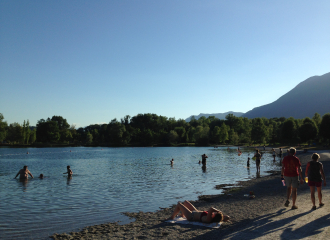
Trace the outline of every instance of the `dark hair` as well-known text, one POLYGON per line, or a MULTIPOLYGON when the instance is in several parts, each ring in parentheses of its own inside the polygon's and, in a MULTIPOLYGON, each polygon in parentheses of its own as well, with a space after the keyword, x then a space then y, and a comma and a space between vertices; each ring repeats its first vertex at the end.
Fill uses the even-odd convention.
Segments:
POLYGON ((26 165, 22 168, 24 168, 25 171, 28 167, 26 165))
POLYGON ((69 164, 67 167, 68 168, 70 168, 69 164))
POLYGON ((223 221, 223 217, 224 218, 222 213, 218 212, 218 214, 217 212, 213 218, 212 217, 212 222, 219 222, 223 221))
POLYGON ((256 149, 256 152, 259 153, 259 151, 260 150, 256 149))
POLYGON ((296 149, 292 147, 289 149, 289 151, 293 156, 296 152, 296 149))
POLYGON ((41 175, 38 177, 43 178, 43 174, 39 174, 41 175))
POLYGON ((320 158, 320 155, 316 153, 313 153, 312 158, 315 162, 316 161, 320 158))

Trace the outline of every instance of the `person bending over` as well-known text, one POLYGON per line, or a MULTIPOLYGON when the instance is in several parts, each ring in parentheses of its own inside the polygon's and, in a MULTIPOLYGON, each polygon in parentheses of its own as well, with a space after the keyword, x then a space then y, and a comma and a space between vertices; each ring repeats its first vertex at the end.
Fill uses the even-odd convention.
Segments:
POLYGON ((230 218, 229 216, 225 215, 219 210, 215 208, 211 207, 208 211, 201 211, 199 210, 188 201, 187 200, 183 202, 185 203, 178 202, 178 203, 173 213, 170 218, 167 219, 172 220, 173 220, 179 212, 181 212, 181 216, 187 218, 188 221, 195 221, 204 223, 219 222, 225 222, 229 220, 230 218))

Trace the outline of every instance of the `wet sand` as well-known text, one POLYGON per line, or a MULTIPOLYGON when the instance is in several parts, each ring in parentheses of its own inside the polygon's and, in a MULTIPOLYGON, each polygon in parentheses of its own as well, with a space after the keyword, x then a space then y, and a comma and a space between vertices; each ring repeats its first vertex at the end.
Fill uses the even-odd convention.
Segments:
MULTIPOLYGON (((242 239, 257 238, 272 239, 275 233, 270 225, 266 226, 270 229, 262 228, 263 231, 254 231, 250 228, 256 224, 266 223, 271 221, 270 216, 278 220, 284 220, 304 211, 311 208, 312 204, 309 195, 309 188, 307 184, 299 185, 297 203, 299 210, 290 210, 284 207, 284 203, 286 199, 286 187, 283 187, 280 178, 280 172, 274 172, 269 176, 258 178, 236 184, 233 186, 220 185, 216 188, 226 188, 225 193, 217 195, 206 195, 200 196, 198 201, 191 201, 199 210, 206 210, 210 207, 214 207, 221 210, 227 215, 231 216, 231 221, 222 224, 219 229, 214 229, 188 224, 174 224, 163 221, 170 216, 173 211, 174 207, 168 208, 163 208, 156 212, 124 213, 136 221, 125 225, 120 225, 117 223, 109 223, 86 227, 79 232, 63 233, 50 236, 55 239, 160 239, 242 239), (256 198, 250 198, 243 195, 248 194, 252 190, 256 198), (269 238, 266 237, 265 231, 272 233, 269 238)), ((297 155, 302 162, 304 175, 306 163, 311 160, 312 152, 304 153, 297 152, 297 155)), ((327 176, 330 172, 330 154, 321 154, 320 161, 323 163, 327 176)), ((310 217, 302 223, 306 225, 309 218, 311 222, 321 218, 325 215, 329 213, 325 211, 314 212, 312 219, 310 217)), ((251 161, 251 171, 257 171, 253 161, 251 161)), ((322 235, 319 235, 319 239, 322 239, 322 235)), ((278 235, 283 237, 279 231, 278 235)), ((325 193, 328 191, 326 186, 325 193)), ((272 161, 270 158, 266 161, 272 161)))

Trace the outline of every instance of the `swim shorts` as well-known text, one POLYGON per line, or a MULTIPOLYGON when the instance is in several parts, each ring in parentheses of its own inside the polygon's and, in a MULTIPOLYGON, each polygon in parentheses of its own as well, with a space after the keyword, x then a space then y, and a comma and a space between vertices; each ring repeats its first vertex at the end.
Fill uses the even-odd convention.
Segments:
POLYGON ((320 182, 308 181, 308 186, 310 186, 321 187, 322 183, 322 181, 320 182))
POLYGON ((299 184, 299 176, 291 177, 284 176, 286 186, 289 187, 297 188, 299 184))

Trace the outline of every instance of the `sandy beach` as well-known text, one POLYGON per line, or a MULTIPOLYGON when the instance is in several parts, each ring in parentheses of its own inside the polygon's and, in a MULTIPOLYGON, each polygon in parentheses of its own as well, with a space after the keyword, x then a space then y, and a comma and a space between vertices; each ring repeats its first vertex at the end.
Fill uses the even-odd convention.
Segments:
MULTIPOLYGON (((108 223, 87 227, 78 232, 55 234, 50 237, 54 239, 171 239, 284 239, 316 239, 327 239, 326 235, 329 234, 330 216, 330 207, 329 201, 330 191, 329 186, 323 187, 323 201, 326 205, 321 209, 311 210, 312 206, 308 184, 303 184, 299 186, 298 191, 297 203, 298 209, 294 210, 284 207, 284 203, 286 199, 286 187, 283 187, 280 178, 280 172, 273 172, 271 175, 254 179, 236 184, 230 188, 220 185, 215 187, 227 189, 224 194, 214 195, 206 195, 200 196, 198 201, 191 201, 198 209, 206 210, 210 207, 214 207, 221 210, 231 217, 231 222, 223 223, 219 229, 214 229, 188 224, 167 223, 164 220, 169 217, 175 207, 161 209, 155 212, 124 213, 128 216, 136 220, 132 223, 121 225, 117 223, 108 223), (249 194, 252 190, 255 196, 254 200, 243 195, 249 194)), ((330 156, 329 151, 322 151, 320 162, 323 163, 327 179, 329 179, 330 169, 330 156)), ((319 152, 315 150, 306 153, 298 152, 297 154, 303 166, 303 174, 307 162, 311 160, 311 156, 313 152, 319 152)), ((254 162, 251 162, 251 171, 255 171, 254 162)))

